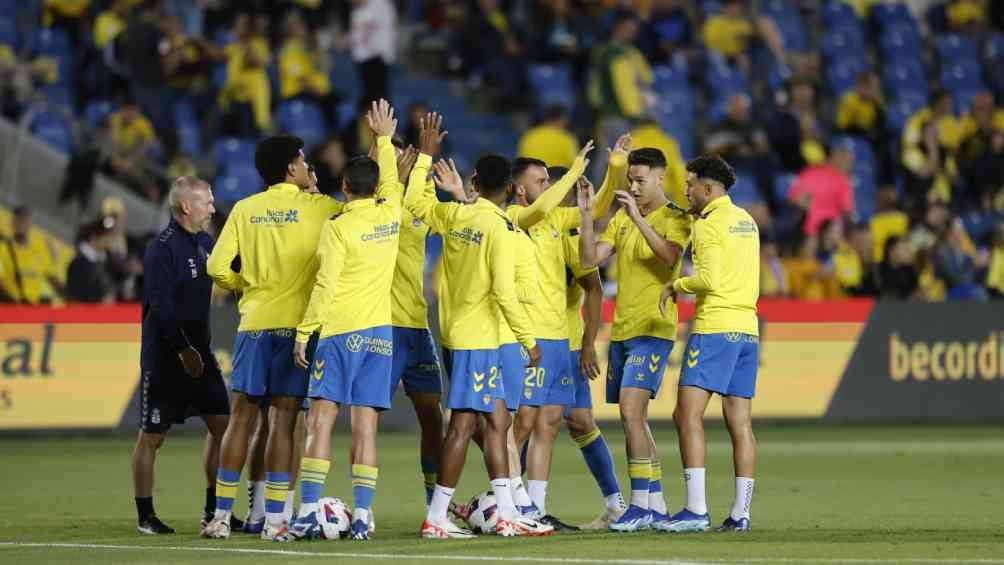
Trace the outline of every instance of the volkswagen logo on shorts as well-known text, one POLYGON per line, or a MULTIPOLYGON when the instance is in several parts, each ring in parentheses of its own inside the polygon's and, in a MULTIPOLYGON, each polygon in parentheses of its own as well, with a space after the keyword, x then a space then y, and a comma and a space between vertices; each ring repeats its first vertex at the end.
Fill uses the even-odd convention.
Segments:
POLYGON ((346 339, 346 345, 349 350, 354 353, 359 352, 363 346, 366 338, 358 334, 354 333, 346 339))
POLYGON ((519 347, 522 358, 526 361, 529 361, 530 358, 528 352, 526 348, 522 346, 519 347))

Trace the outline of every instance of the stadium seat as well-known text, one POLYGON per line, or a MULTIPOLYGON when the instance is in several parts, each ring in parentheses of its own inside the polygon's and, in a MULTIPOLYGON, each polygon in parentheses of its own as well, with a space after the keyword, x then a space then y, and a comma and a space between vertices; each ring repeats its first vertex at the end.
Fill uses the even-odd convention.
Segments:
POLYGON ((823 20, 827 27, 833 28, 842 25, 851 25, 860 24, 860 20, 852 7, 842 0, 831 0, 824 6, 822 14, 823 20))
POLYGON ((543 109, 553 105, 559 105, 570 111, 575 107, 575 88, 571 76, 571 69, 566 65, 556 65, 534 64, 529 67, 529 77, 530 85, 536 96, 538 109, 543 109))
POLYGON ((5 44, 11 47, 15 52, 18 45, 18 36, 16 24, 13 18, 3 17, 0 20, 0 44, 5 44))
POLYGON ((199 157, 202 153, 202 133, 201 124, 197 116, 191 101, 185 97, 176 102, 174 109, 174 116, 180 150, 190 157, 199 157))
POLYGON ((784 173, 774 176, 773 189, 775 200, 779 202, 783 202, 787 201, 788 195, 792 186, 797 178, 797 175, 792 173, 784 173))
POLYGON ((888 2, 880 2, 873 6, 870 13, 880 27, 884 30, 891 24, 905 22, 914 22, 914 19, 908 8, 904 3, 888 2))
POLYGON ((37 137, 55 149, 67 154, 71 154, 74 148, 72 128, 62 117, 55 113, 44 111, 35 115, 31 120, 30 131, 37 137))
POLYGON ((977 94, 986 90, 983 86, 972 88, 960 88, 951 92, 953 100, 953 108, 956 115, 961 115, 969 111, 972 101, 977 94))
POLYGON ((280 128, 303 139, 306 147, 308 149, 321 142, 327 137, 327 129, 322 111, 319 105, 315 102, 307 100, 296 99, 283 102, 279 105, 277 113, 277 120, 280 128))
POLYGON ((238 165, 230 168, 222 175, 217 177, 214 186, 217 200, 221 202, 221 207, 228 210, 235 203, 241 199, 261 191, 264 187, 262 180, 254 167, 249 165, 238 165))
POLYGON ((741 70, 728 65, 715 63, 711 65, 710 70, 705 74, 706 84, 711 90, 713 97, 727 97, 736 92, 744 92, 749 93, 750 87, 748 79, 741 70))
POLYGON ((217 139, 214 148, 214 158, 220 171, 226 171, 234 166, 247 165, 253 165, 256 145, 256 140, 248 138, 224 137, 217 139))
POLYGON ((964 59, 972 61, 978 60, 979 56, 979 50, 976 42, 966 36, 959 34, 944 34, 936 38, 935 42, 941 61, 944 63, 962 60, 964 59))
POLYGON ((982 69, 979 63, 975 60, 958 59, 947 64, 942 67, 941 76, 941 82, 943 87, 950 91, 981 87, 983 84, 982 73, 982 69))
POLYGON ((923 41, 916 29, 910 25, 892 25, 880 35, 879 45, 881 53, 886 59, 915 58, 923 52, 923 41))
POLYGON ((93 127, 99 127, 114 110, 115 112, 115 106, 111 101, 103 99, 99 99, 90 102, 85 109, 85 117, 88 124, 93 127))
POLYGON ((874 214, 876 210, 877 178, 874 170, 855 167, 851 177, 854 190, 856 220, 860 222, 869 220, 874 214))
POLYGON ((866 139, 856 136, 839 136, 833 139, 832 145, 836 147, 846 147, 851 149, 855 157, 854 169, 863 168, 876 169, 877 161, 870 142, 866 139))
POLYGON ((906 93, 906 97, 902 94, 894 100, 890 100, 887 104, 886 125, 888 130, 897 133, 901 131, 911 116, 925 107, 927 103, 926 96, 915 92, 913 93, 906 93))
POLYGON ((1004 33, 997 32, 991 35, 987 42, 987 59, 991 61, 995 61, 1000 59, 1004 59, 1004 33))
POLYGON ((900 60, 887 61, 882 67, 883 83, 885 87, 892 95, 903 91, 920 90, 927 91, 927 84, 926 73, 922 63, 917 59, 904 59, 900 60))
POLYGON ((862 55, 853 51, 854 46, 859 46, 865 43, 865 38, 864 33, 860 25, 840 25, 825 32, 821 42, 821 52, 827 60, 838 60, 850 54, 862 55))
POLYGON ((763 198, 757 189, 753 175, 746 171, 736 171, 736 182, 729 190, 729 195, 736 205, 743 207, 753 204, 763 203, 763 198))
POLYGON ((826 69, 826 82, 828 87, 835 97, 838 98, 844 94, 849 89, 853 88, 858 75, 863 71, 867 69, 866 63, 860 59, 852 58, 845 59, 832 62, 826 69))

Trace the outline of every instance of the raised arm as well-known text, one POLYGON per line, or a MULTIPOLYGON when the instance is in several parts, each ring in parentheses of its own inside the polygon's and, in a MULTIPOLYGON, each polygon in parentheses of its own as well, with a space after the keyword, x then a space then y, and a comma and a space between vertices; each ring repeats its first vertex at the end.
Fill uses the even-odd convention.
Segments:
POLYGON ((599 219, 606 215, 613 203, 615 196, 615 192, 623 187, 626 180, 628 157, 632 144, 632 139, 629 133, 618 138, 613 148, 607 150, 610 154, 604 179, 599 191, 595 196, 592 211, 592 218, 599 219))
POLYGON ((247 282, 243 279, 241 275, 232 269, 232 265, 239 252, 237 228, 242 216, 239 207, 235 207, 228 218, 215 244, 207 262, 207 272, 218 286, 227 290, 241 290, 247 286, 247 282))
POLYGON ((392 141, 398 122, 394 115, 394 109, 387 100, 372 101, 371 107, 366 116, 368 124, 376 137, 377 153, 377 161, 379 168, 379 176, 377 193, 382 198, 395 202, 400 205, 404 190, 398 175, 397 156, 392 141))
POLYGON ((429 171, 432 166, 432 159, 439 151, 447 132, 441 130, 443 118, 434 112, 423 117, 420 121, 420 152, 409 177, 404 200, 404 207, 431 228, 434 232, 443 233, 447 230, 448 218, 457 203, 440 203, 433 192, 426 190, 429 171))
POLYGON ((593 141, 589 140, 580 150, 568 172, 559 180, 542 193, 534 203, 518 211, 515 219, 518 226, 522 229, 528 229, 543 219, 553 210, 559 206, 584 172, 589 162, 587 156, 594 146, 593 141))
POLYGON ((585 269, 596 267, 612 255, 614 251, 613 245, 608 242, 597 242, 594 233, 592 209, 592 186, 584 182, 580 187, 578 202, 581 218, 579 250, 582 265, 585 269))

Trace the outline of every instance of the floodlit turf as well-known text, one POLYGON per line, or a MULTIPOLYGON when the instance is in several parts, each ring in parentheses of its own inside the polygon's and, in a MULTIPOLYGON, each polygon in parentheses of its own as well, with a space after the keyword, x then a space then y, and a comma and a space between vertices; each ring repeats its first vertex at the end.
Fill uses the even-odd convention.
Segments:
MULTIPOLYGON (((1004 534, 999 506, 1004 497, 1004 429, 997 427, 859 427, 829 428, 794 426, 762 429, 759 433, 760 459, 753 509, 754 533, 743 536, 710 533, 689 535, 590 533, 558 535, 551 538, 514 540, 488 536, 469 542, 424 541, 416 535, 424 513, 424 496, 417 458, 417 436, 391 433, 380 437, 380 479, 375 503, 377 538, 367 543, 344 541, 273 544, 239 534, 227 542, 196 538, 205 485, 200 465, 201 437, 170 437, 158 461, 155 501, 159 516, 179 531, 173 536, 143 536, 136 534, 130 472, 131 438, 0 439, 3 494, 0 498, 0 563, 239 563, 350 560, 348 554, 380 554, 365 563, 435 562, 437 556, 494 560, 515 557, 542 563, 599 563, 622 559, 649 562, 831 562, 854 560, 864 563, 933 562, 1004 562, 1004 534), (104 548, 84 547, 15 546, 6 542, 117 546, 104 548), (257 551, 308 552, 300 556, 257 551)), ((567 522, 578 523, 592 519, 601 509, 599 494, 574 444, 565 435, 558 444, 549 492, 549 510, 567 522)), ((720 522, 730 508, 733 490, 729 445, 723 429, 710 429, 709 502, 714 523, 720 522)), ((655 431, 664 451, 665 487, 670 508, 678 511, 684 498, 674 431, 668 428, 655 431)), ((351 499, 346 463, 347 437, 335 437, 335 461, 326 494, 351 499)), ((472 450, 458 493, 463 501, 489 485, 476 448, 472 450)), ((627 485, 621 433, 608 428, 606 434, 615 453, 622 485, 627 485)), ((242 493, 236 511, 245 513, 246 497, 242 493)))

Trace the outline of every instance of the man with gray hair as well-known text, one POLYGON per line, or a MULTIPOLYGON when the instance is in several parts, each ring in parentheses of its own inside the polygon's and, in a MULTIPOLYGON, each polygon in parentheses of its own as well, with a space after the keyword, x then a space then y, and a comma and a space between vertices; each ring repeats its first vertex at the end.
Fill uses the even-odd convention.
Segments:
POLYGON ((170 223, 148 246, 144 259, 146 279, 142 311, 141 380, 141 407, 140 430, 132 458, 132 466, 139 532, 145 534, 162 534, 175 532, 155 515, 152 496, 155 458, 172 424, 183 422, 189 415, 200 415, 211 434, 203 455, 207 483, 205 511, 212 512, 215 506, 215 470, 218 464, 220 444, 228 423, 229 405, 226 387, 212 352, 210 341, 209 313, 212 282, 206 271, 207 258, 215 242, 207 232, 215 209, 210 184, 195 177, 185 176, 174 180, 168 198, 172 216, 170 223))

